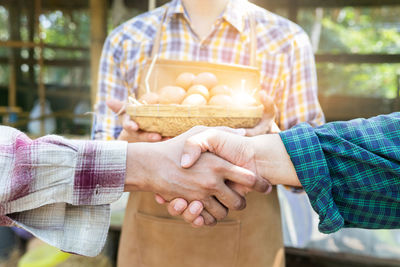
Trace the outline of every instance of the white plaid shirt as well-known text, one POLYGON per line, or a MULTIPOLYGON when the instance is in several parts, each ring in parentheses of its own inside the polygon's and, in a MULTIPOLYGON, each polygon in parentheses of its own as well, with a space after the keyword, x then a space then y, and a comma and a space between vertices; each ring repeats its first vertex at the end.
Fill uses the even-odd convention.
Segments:
POLYGON ((0 126, 0 225, 21 227, 44 241, 65 251, 88 256, 95 256, 100 252, 105 242, 110 222, 110 210, 109 203, 117 200, 123 192, 125 176, 127 143, 118 141, 112 142, 86 141, 70 141, 57 136, 48 136, 33 140, 29 139, 26 135, 10 127, 0 126))

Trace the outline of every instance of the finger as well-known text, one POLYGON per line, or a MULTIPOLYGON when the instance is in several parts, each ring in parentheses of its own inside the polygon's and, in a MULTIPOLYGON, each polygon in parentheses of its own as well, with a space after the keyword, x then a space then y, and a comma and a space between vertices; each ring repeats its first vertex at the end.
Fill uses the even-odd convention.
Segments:
POLYGON ((123 117, 123 121, 122 126, 124 129, 125 130, 131 134, 138 131, 139 129, 139 127, 137 123, 132 120, 131 119, 128 115, 125 114, 123 117))
POLYGON ((192 224, 193 222, 194 224, 195 219, 200 216, 200 215, 203 210, 203 204, 199 201, 192 201, 187 208, 183 211, 182 216, 185 221, 192 224))
POLYGON ((214 128, 210 129, 204 131, 189 138, 185 141, 181 159, 181 166, 184 168, 188 168, 192 166, 199 158, 202 152, 210 150, 210 141, 213 140, 212 142, 217 144, 223 141, 222 138, 226 132, 219 131, 214 128))
POLYGON ((232 190, 227 186, 224 183, 215 194, 215 196, 219 202, 220 202, 226 207, 229 209, 236 210, 241 210, 245 208, 246 206, 246 202, 245 198, 241 196, 237 193, 232 190))
POLYGON ((138 132, 138 138, 140 142, 157 142, 162 140, 162 136, 158 133, 150 132, 139 131, 141 132, 138 132))
POLYGON ((204 225, 205 223, 204 218, 201 216, 199 216, 193 221, 192 226, 192 227, 197 228, 198 228, 204 225))
POLYGON ((271 185, 268 181, 257 175, 253 172, 247 169, 237 166, 225 161, 225 166, 221 167, 220 171, 226 179, 238 184, 240 184, 253 190, 263 193, 267 191, 271 185))
POLYGON ((264 107, 264 114, 268 114, 272 116, 272 117, 275 116, 276 110, 277 112, 276 106, 273 100, 270 96, 268 96, 267 92, 263 90, 262 89, 259 93, 260 99, 264 107))
POLYGON ((167 209, 170 215, 173 216, 178 216, 182 214, 188 206, 188 205, 187 201, 181 198, 178 198, 174 199, 167 205, 167 209))
POLYGON ((232 190, 239 194, 240 196, 245 197, 251 190, 249 188, 245 187, 242 185, 235 183, 232 182, 228 180, 227 182, 226 180, 226 185, 232 190))
POLYGON ((205 225, 209 226, 213 226, 217 224, 217 221, 207 210, 203 209, 202 213, 201 211, 201 216, 203 219, 205 225))
POLYGON ((163 197, 158 194, 155 194, 155 199, 158 204, 165 204, 167 202, 163 197))
POLYGON ((250 136, 249 137, 267 133, 270 130, 271 126, 271 119, 265 118, 263 118, 260 122, 259 124, 258 124, 253 128, 244 129, 246 130, 246 136, 250 136))
POLYGON ((224 219, 228 214, 228 209, 225 207, 213 197, 210 197, 202 201, 205 209, 218 221, 224 219))
POLYGON ((119 115, 121 115, 125 113, 125 103, 119 100, 115 99, 111 99, 106 101, 106 105, 115 113, 119 115))
MULTIPOLYGON (((246 134, 246 130, 242 128, 236 129, 231 128, 223 126, 218 127, 210 128, 205 128, 200 129, 199 133, 195 135, 188 138, 185 142, 183 151, 181 159, 181 167, 188 168, 192 166, 199 158, 202 152, 204 152, 210 149, 209 141, 213 139, 218 139, 218 137, 222 137, 221 133, 223 132, 243 136, 246 134)), ((217 141, 212 142, 216 143, 217 141)))

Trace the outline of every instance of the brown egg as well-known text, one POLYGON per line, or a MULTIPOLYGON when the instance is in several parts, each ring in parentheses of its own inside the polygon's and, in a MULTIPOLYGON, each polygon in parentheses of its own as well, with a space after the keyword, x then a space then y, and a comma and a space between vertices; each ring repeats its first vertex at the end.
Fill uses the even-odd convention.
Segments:
POLYGON ((244 92, 245 93, 239 93, 234 95, 233 98, 234 105, 240 107, 244 107, 255 106, 259 104, 256 99, 249 94, 244 92))
POLYGON ((203 85, 208 88, 212 88, 218 84, 218 82, 217 77, 212 73, 208 72, 205 72, 198 74, 194 80, 193 79, 193 84, 199 84, 203 85))
POLYGON ((143 103, 144 104, 158 104, 159 102, 159 95, 157 93, 153 92, 149 92, 143 95, 139 98, 139 102, 143 103))
POLYGON ((231 97, 227 95, 215 95, 209 100, 208 105, 223 106, 232 106, 234 102, 233 101, 232 97, 231 97))
POLYGON ((215 95, 222 95, 220 94, 227 95, 231 95, 232 91, 232 90, 229 86, 225 85, 218 85, 214 87, 210 90, 210 95, 211 97, 215 95))
POLYGON ((164 104, 180 104, 184 98, 186 93, 186 92, 183 88, 176 86, 166 86, 159 90, 159 103, 164 104))
POLYGON ((187 105, 198 106, 205 105, 207 104, 207 100, 202 96, 204 95, 198 94, 191 94, 186 97, 181 104, 183 105, 187 105))
POLYGON ((188 95, 195 94, 199 94, 203 96, 204 98, 208 100, 209 98, 209 93, 208 89, 205 86, 197 84, 190 87, 187 92, 188 95))
POLYGON ((197 77, 192 73, 188 72, 183 72, 177 77, 176 81, 176 85, 181 87, 185 89, 186 90, 193 84, 193 80, 197 77))

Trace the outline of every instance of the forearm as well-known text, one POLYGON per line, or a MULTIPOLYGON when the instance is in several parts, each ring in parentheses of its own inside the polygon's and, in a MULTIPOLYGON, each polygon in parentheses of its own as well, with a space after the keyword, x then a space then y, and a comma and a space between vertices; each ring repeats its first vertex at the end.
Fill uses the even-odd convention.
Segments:
POLYGON ((317 128, 312 128, 306 124, 302 124, 280 134, 293 163, 300 181, 309 197, 314 210, 320 215, 320 230, 326 233, 334 232, 343 227, 382 228, 400 227, 400 197, 397 193, 400 186, 400 112, 388 115, 375 117, 367 120, 359 119, 347 122, 339 122, 329 123, 317 128))
POLYGON ((293 165, 279 135, 277 134, 270 134, 266 135, 261 135, 251 138, 252 147, 254 148, 256 165, 258 174, 270 182, 275 185, 280 184, 294 186, 301 186, 301 185, 293 165))
POLYGON ((155 146, 153 145, 155 144, 140 142, 138 143, 129 143, 127 151, 126 176, 124 190, 129 192, 138 191, 150 191, 150 185, 148 182, 149 170, 148 172, 149 163, 154 156, 152 157, 150 148, 155 146))

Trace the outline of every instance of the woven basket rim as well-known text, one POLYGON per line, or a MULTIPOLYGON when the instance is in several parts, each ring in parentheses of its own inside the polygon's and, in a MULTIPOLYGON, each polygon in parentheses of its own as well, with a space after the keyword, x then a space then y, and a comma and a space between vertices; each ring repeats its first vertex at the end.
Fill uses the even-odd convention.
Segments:
POLYGON ((134 117, 199 117, 222 118, 261 118, 263 114, 264 107, 261 105, 249 107, 234 107, 212 106, 205 105, 205 106, 174 105, 157 104, 147 105, 137 106, 139 105, 128 104, 127 109, 127 114, 134 117))

